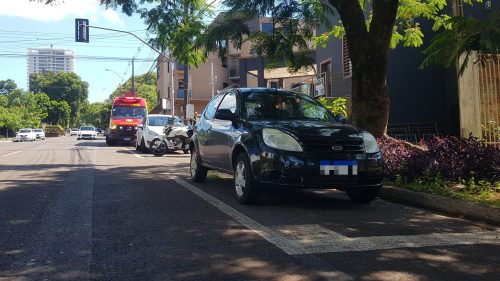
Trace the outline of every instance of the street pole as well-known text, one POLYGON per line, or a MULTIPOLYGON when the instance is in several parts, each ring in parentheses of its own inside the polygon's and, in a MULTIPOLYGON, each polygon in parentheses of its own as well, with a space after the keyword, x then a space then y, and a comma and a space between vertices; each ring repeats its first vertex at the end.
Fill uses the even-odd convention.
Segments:
POLYGON ((214 88, 215 84, 213 70, 213 62, 211 62, 211 96, 213 99, 214 95, 214 88))
POLYGON ((188 90, 189 67, 188 65, 185 65, 184 72, 184 120, 187 121, 187 110, 188 98, 189 88, 188 90))
POLYGON ((172 88, 171 93, 172 93, 171 98, 171 112, 172 118, 175 114, 175 98, 174 81, 174 75, 175 63, 173 62, 171 62, 171 90, 172 88))
POLYGON ((132 58, 132 91, 135 97, 135 81, 134 66, 134 58, 132 58))

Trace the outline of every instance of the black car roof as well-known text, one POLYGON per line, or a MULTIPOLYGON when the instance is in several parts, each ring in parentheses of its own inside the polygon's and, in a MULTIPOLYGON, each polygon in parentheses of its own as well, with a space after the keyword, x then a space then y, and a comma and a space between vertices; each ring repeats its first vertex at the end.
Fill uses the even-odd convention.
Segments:
POLYGON ((238 90, 243 93, 250 93, 248 92, 257 93, 263 93, 267 92, 280 93, 286 93, 290 92, 282 89, 270 88, 235 88, 238 90))

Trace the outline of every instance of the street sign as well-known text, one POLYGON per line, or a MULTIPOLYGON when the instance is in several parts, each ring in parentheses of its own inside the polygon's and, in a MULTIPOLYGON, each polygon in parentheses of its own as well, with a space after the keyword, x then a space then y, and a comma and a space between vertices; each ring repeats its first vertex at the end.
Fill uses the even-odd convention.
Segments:
POLYGON ((75 40, 76 42, 80 42, 89 43, 89 20, 87 19, 82 19, 76 18, 75 21, 75 40))
POLYGON ((186 118, 189 119, 193 119, 195 118, 194 113, 194 104, 187 104, 186 111, 186 118))
POLYGON ((169 110, 171 109, 170 102, 170 101, 164 98, 162 98, 162 109, 165 110, 169 110))

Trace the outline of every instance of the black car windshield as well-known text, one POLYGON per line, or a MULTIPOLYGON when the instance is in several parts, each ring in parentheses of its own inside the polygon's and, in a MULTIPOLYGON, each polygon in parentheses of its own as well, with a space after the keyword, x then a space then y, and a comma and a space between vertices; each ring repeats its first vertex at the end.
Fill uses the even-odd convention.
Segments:
POLYGON ((288 92, 250 92, 245 94, 244 102, 245 114, 248 119, 310 119, 330 121, 334 122, 335 120, 332 115, 323 106, 313 99, 307 96, 300 94, 288 92))
POLYGON ((94 127, 88 126, 84 126, 80 127, 80 130, 83 131, 93 131, 95 130, 94 127))
POLYGON ((144 118, 146 115, 146 109, 143 107, 121 106, 117 106, 112 109, 112 117, 117 118, 144 118))
POLYGON ((28 133, 33 132, 29 129, 22 129, 18 132, 23 133, 28 133))

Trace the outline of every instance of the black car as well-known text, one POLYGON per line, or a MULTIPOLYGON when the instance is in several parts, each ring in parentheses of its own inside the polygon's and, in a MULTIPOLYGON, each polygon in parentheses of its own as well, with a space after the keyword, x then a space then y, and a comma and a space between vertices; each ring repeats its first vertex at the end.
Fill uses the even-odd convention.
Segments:
POLYGON ((209 102, 200 118, 190 144, 191 154, 190 168, 191 178, 197 182, 205 181, 208 170, 212 169, 234 175, 234 187, 237 198, 242 204, 255 203, 258 199, 261 189, 270 185, 280 185, 292 188, 327 189, 334 188, 344 190, 353 202, 368 203, 376 198, 382 187, 383 173, 383 162, 379 148, 374 137, 369 133, 341 122, 317 101, 308 96, 288 91, 265 88, 233 88, 215 97, 209 102))

